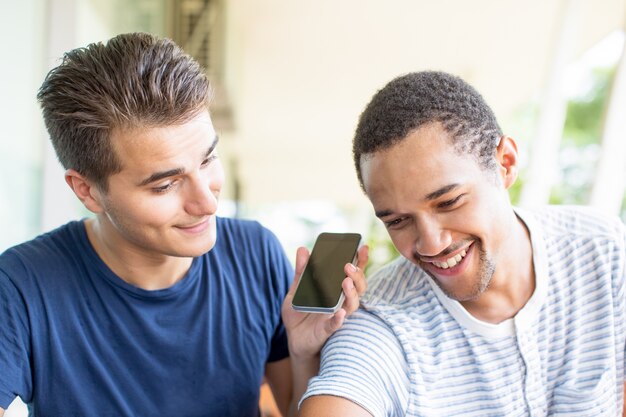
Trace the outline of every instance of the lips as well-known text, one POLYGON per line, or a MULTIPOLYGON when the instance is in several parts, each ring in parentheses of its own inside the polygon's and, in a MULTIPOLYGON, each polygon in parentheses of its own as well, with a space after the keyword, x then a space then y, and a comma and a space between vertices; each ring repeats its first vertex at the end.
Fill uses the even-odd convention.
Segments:
POLYGON ((460 263, 462 259, 466 256, 467 253, 466 250, 462 250, 462 251, 454 256, 447 259, 442 262, 440 261, 432 261, 432 265, 433 264, 438 267, 443 269, 447 269, 453 267, 459 263, 460 263))
POLYGON ((457 253, 446 258, 440 258, 437 260, 426 260, 422 259, 423 263, 430 265, 434 272, 441 273, 445 273, 446 275, 458 273, 464 258, 468 255, 471 250, 472 244, 458 251, 457 253))
POLYGON ((202 232, 207 229, 207 228, 209 224, 209 219, 205 219, 204 221, 190 225, 184 226, 178 226, 176 227, 186 232, 193 233, 197 233, 202 232))

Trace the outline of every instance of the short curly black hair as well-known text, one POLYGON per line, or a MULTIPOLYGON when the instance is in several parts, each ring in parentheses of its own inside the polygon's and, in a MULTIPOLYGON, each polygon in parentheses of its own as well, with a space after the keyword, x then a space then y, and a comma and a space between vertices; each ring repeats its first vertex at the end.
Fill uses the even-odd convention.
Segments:
POLYGON ((487 170, 495 168, 495 148, 502 134, 501 129, 493 112, 479 93, 471 86, 460 78, 444 72, 432 71, 422 71, 408 74, 395 78, 375 94, 360 117, 353 142, 353 156, 359 183, 364 188, 360 165, 362 156, 386 149, 401 141, 414 130, 434 122, 439 122, 452 137, 454 149, 461 154, 473 154, 483 169, 487 170))

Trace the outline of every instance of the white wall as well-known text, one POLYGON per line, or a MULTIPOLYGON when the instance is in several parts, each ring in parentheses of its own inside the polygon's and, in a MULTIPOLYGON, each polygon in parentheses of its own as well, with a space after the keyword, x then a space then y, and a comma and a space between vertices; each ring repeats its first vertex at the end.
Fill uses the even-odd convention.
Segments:
POLYGON ((17 2, 3 1, 0 16, 0 48, 2 64, 0 68, 0 135, 0 250, 9 245, 30 236, 38 230, 38 201, 39 190, 37 186, 41 156, 38 140, 42 128, 35 98, 37 86, 44 73, 42 69, 42 53, 43 45, 41 41, 45 5, 43 0, 24 0, 17 2))
MULTIPOLYGON (((45 21, 45 57, 46 71, 59 64, 64 52, 77 47, 81 47, 93 42, 105 41, 119 32, 144 30, 148 29, 138 25, 142 3, 135 0, 47 0, 48 11, 45 21)), ((63 224, 70 220, 89 215, 71 191, 64 181, 64 172, 57 159, 46 135, 44 134, 40 145, 43 151, 43 189, 41 211, 41 230, 48 230, 63 224)), ((162 19, 163 8, 151 8, 158 11, 156 19, 142 19, 149 23, 162 19)), ((156 31, 164 25, 151 24, 149 29, 156 31)), ((160 0, 153 0, 152 5, 161 5, 160 0)), ((41 76, 38 85, 44 80, 41 76)))

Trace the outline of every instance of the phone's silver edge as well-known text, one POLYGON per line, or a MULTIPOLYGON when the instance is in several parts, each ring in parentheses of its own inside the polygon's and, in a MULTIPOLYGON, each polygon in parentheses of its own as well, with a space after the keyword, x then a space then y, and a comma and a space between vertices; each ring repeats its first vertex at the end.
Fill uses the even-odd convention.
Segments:
POLYGON ((304 312, 313 313, 330 314, 334 314, 340 309, 343 304, 345 300, 345 295, 342 289, 340 296, 339 301, 336 306, 331 308, 317 307, 311 307, 299 306, 291 304, 293 309, 297 311, 304 312))

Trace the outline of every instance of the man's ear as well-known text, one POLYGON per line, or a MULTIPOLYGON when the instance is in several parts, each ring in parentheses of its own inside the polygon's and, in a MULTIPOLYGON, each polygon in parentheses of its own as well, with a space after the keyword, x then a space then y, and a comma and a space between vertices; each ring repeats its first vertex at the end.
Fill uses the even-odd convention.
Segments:
POLYGON ((68 169, 65 173, 65 180, 74 193, 87 209, 96 214, 102 213, 104 210, 102 203, 103 199, 102 192, 96 184, 86 178, 75 170, 73 169, 68 169))
POLYGON ((504 135, 500 138, 500 141, 496 149, 496 161, 498 165, 498 173, 506 189, 510 188, 514 183, 517 178, 519 173, 518 164, 518 154, 517 145, 514 139, 508 136, 504 135))

